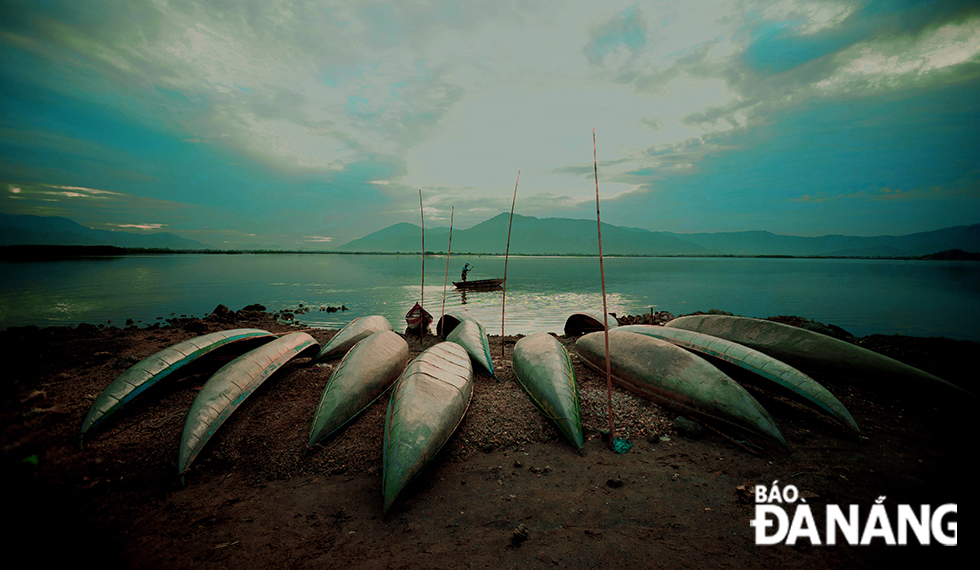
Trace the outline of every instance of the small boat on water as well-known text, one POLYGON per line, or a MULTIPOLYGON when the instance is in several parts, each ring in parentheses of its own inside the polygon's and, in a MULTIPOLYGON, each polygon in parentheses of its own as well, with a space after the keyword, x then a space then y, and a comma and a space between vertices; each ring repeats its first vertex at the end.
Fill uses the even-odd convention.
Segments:
POLYGON ((575 447, 580 450, 583 446, 583 435, 578 391, 573 367, 567 351, 550 333, 536 333, 518 340, 513 350, 513 368, 514 374, 524 392, 549 420, 553 421, 575 447))
POLYGON ((457 289, 464 290, 492 290, 501 288, 505 280, 502 278, 493 278, 491 279, 487 279, 468 281, 453 282, 453 284, 457 289))
MULTIPOLYGON (((744 388, 705 360, 667 341, 631 332, 612 330, 608 334, 611 374, 613 382, 643 397, 670 408, 696 420, 735 428, 746 433, 760 435, 788 448, 786 441, 770 415, 744 388)), ((604 333, 596 332, 580 337, 576 343, 576 350, 582 363, 603 375, 606 369, 604 339, 604 333)))
POLYGON ((427 332, 433 320, 431 314, 424 310, 418 302, 412 308, 406 315, 407 328, 405 332, 418 332, 420 327, 427 332))
POLYGON ((383 454, 383 482, 384 512, 388 511, 397 496, 422 470, 444 445, 462 420, 472 398, 474 374, 469 355, 460 345, 452 342, 441 342, 424 351, 410 363, 396 382, 389 404, 384 431, 383 454))

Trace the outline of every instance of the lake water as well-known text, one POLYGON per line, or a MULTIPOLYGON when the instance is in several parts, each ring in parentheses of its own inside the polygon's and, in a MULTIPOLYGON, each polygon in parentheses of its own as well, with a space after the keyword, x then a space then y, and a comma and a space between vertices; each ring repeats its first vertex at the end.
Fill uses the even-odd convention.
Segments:
MULTIPOLYGON (((313 307, 346 305, 348 312, 327 313, 316 310, 298 316, 299 321, 310 326, 339 328, 357 316, 382 314, 399 330, 404 330, 404 314, 420 297, 421 260, 418 256, 307 254, 189 254, 136 256, 36 262, 0 263, 0 328, 27 325, 123 324, 130 318, 144 326, 177 316, 203 317, 221 303, 235 310, 256 302, 271 310, 294 310, 301 304, 313 307)), ((679 314, 716 308, 747 316, 796 315, 838 325, 854 334, 903 334, 980 341, 980 263, 872 260, 695 258, 610 258, 605 260, 608 311, 622 315, 664 310, 679 314)), ((506 333, 561 332, 568 314, 584 310, 601 312, 602 302, 598 258, 510 257, 507 268, 506 333)), ((465 261, 475 265, 470 280, 504 276, 503 256, 461 256, 451 258, 445 311, 465 310, 483 322, 489 334, 501 334, 501 291, 460 293, 451 286, 465 261)), ((442 312, 446 256, 428 256, 425 260, 424 305, 437 319, 442 312)))

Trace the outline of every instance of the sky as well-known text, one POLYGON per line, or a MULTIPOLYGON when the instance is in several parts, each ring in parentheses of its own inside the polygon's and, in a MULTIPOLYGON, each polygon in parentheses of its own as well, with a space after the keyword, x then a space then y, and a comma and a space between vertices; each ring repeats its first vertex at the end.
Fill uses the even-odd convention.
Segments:
POLYGON ((524 216, 595 219, 597 172, 603 223, 680 233, 761 230, 793 235, 900 235, 980 222, 980 3, 973 1, 858 0, 826 1, 543 1, 432 0, 424 2, 221 0, 195 2, 179 0, 5 0, 0 16, 0 213, 67 217, 90 228, 137 232, 168 231, 219 248, 329 249, 399 222, 420 223, 420 189, 426 226, 467 228, 511 208, 524 216))

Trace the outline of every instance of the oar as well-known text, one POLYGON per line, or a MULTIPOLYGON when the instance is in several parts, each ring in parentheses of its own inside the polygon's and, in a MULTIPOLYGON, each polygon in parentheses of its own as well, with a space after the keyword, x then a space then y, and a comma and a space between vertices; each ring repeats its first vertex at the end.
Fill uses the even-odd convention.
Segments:
POLYGON ((504 362, 504 333, 505 311, 505 304, 507 277, 507 266, 509 255, 509 248, 514 209, 516 202, 516 197, 519 181, 520 171, 518 171, 517 180, 515 184, 515 188, 508 230, 508 236, 505 254, 504 278, 502 294, 502 307, 501 330, 501 362, 504 362))

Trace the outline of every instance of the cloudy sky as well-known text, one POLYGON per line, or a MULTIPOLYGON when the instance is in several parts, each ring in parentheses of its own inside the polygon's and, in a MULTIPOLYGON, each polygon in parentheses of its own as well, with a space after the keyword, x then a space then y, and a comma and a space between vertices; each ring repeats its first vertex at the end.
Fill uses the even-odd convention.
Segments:
POLYGON ((425 204, 426 225, 448 225, 452 207, 455 227, 465 228, 509 209, 520 170, 516 212, 537 217, 595 217, 592 128, 596 132, 602 220, 613 224, 677 232, 760 230, 799 235, 896 235, 980 222, 980 4, 971 1, 859 0, 821 1, 539 1, 433 0, 425 2, 222 0, 199 2, 175 0, 5 1, 0 16, 0 213, 65 216, 92 228, 171 232, 215 246, 332 247, 398 222, 418 222, 419 188, 425 204))

